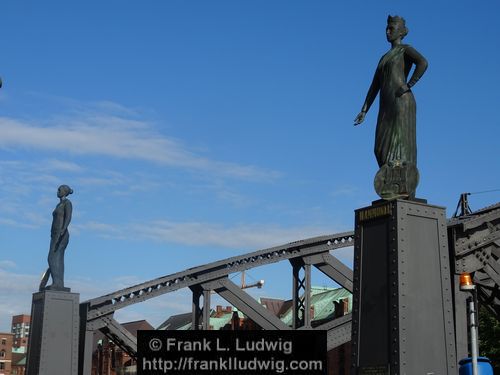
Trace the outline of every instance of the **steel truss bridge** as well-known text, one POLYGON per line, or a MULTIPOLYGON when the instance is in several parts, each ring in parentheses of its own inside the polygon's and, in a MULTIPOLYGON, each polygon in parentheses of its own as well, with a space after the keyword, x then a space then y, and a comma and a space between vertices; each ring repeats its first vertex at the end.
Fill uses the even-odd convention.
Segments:
MULTIPOLYGON (((346 232, 302 240, 218 261, 165 276, 80 303, 80 333, 79 374, 90 374, 93 339, 93 332, 99 330, 132 357, 137 358, 137 339, 112 317, 115 311, 182 288, 189 288, 192 293, 192 330, 208 329, 210 309, 210 297, 213 290, 264 329, 274 330, 307 329, 327 330, 328 351, 351 340, 351 314, 345 315, 313 328, 311 324, 310 300, 311 296, 311 267, 315 267, 351 293, 353 288, 353 272, 334 256, 335 250, 354 245, 354 232, 346 232), (293 318, 291 327, 285 324, 229 279, 228 275, 281 261, 289 261, 292 273, 293 318)), ((464 294, 457 289, 458 275, 462 272, 471 272, 477 285, 479 302, 486 306, 500 321, 500 202, 472 213, 466 212, 462 215, 448 220, 448 232, 451 268, 455 274, 454 298, 457 351, 467 350, 466 318, 464 294)))

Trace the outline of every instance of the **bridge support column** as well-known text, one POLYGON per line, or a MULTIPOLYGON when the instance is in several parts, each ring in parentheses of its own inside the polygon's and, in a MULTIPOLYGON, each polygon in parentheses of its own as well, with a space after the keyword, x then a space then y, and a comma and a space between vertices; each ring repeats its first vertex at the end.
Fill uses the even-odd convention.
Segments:
POLYGON ((301 327, 311 327, 311 303, 310 299, 311 295, 311 265, 304 262, 304 260, 300 258, 290 259, 293 271, 293 307, 292 305, 293 315, 292 325, 295 330, 301 327))
POLYGON ((88 304, 82 303, 80 306, 80 321, 79 344, 78 375, 91 375, 92 359, 93 342, 94 334, 94 330, 87 330, 87 322, 88 304))
POLYGON ((200 285, 196 285, 189 288, 192 290, 192 330, 209 330, 211 301, 211 291, 203 289, 200 285), (200 299, 203 298, 203 306, 200 306, 200 299))
POLYGON ((443 208, 412 201, 397 200, 376 202, 372 206, 356 210, 354 276, 354 297, 352 327, 353 375, 362 374, 457 374, 457 366, 452 299, 452 282, 448 250, 446 216, 443 208))

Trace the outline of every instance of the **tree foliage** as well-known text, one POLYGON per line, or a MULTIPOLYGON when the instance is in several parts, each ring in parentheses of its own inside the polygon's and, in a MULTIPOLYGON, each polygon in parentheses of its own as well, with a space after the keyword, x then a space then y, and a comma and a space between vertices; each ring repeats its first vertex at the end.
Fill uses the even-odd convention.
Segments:
POLYGON ((489 310, 482 306, 479 310, 479 352, 481 356, 488 357, 491 361, 494 368, 494 373, 500 375, 500 323, 489 310))

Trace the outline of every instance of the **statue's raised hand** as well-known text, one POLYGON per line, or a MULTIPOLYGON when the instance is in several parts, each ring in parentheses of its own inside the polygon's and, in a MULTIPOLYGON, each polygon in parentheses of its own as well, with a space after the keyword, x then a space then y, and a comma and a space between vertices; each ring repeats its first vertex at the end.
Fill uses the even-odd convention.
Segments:
POLYGON ((364 120, 366 113, 367 112, 361 111, 356 117, 354 121, 354 126, 356 126, 362 123, 364 120))

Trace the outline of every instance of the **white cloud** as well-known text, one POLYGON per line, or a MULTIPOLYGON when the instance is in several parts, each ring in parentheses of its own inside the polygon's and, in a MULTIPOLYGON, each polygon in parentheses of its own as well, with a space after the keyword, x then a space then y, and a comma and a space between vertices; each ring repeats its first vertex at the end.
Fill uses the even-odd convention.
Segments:
POLYGON ((82 223, 76 223, 72 224, 72 230, 76 234, 80 234, 84 232, 92 232, 97 233, 100 237, 114 239, 123 240, 132 239, 127 233, 124 227, 121 227, 118 225, 102 223, 94 221, 89 221, 82 223))
POLYGON ((97 102, 92 103, 97 109, 106 111, 107 113, 112 112, 116 114, 131 116, 134 116, 138 114, 137 110, 122 105, 111 101, 101 101, 97 102))
POLYGON ((26 223, 22 221, 13 219, 5 218, 0 218, 0 224, 15 227, 32 229, 40 227, 38 225, 26 223))
POLYGON ((9 268, 16 268, 17 266, 15 262, 8 260, 0 260, 0 268, 6 269, 9 268))
POLYGON ((354 186, 350 186, 344 185, 345 186, 340 186, 333 190, 330 194, 331 197, 340 197, 351 196, 356 194, 359 192, 359 188, 354 186))
MULTIPOLYGON (((98 200, 102 193, 92 194, 96 189, 107 188, 114 195, 130 195, 135 193, 152 192, 166 187, 169 183, 161 184, 160 177, 142 172, 133 172, 126 174, 106 169, 85 169, 74 163, 69 163, 53 159, 42 159, 35 161, 26 162, 6 161, 0 161, 0 224, 14 227, 35 229, 44 226, 50 226, 50 215, 57 201, 56 192, 57 186, 63 183, 68 183, 71 187, 76 188, 76 193, 84 192, 96 196, 98 200)), ((81 209, 75 211, 74 215, 82 215, 81 209)))
POLYGON ((131 223, 120 226, 92 221, 77 225, 79 230, 85 229, 97 232, 102 236, 121 239, 136 239, 140 238, 169 243, 175 243, 192 246, 211 246, 235 249, 254 249, 283 244, 289 242, 324 234, 330 232, 327 229, 313 226, 307 227, 286 228, 273 225, 251 224, 228 226, 204 222, 178 222, 162 220, 145 223, 131 223))
POLYGON ((84 168, 77 164, 72 162, 58 160, 56 159, 50 159, 44 162, 44 169, 51 170, 79 173, 84 171, 84 168))
POLYGON ((12 316, 20 314, 30 314, 32 293, 34 292, 39 283, 39 279, 37 276, 7 271, 0 268, 0 294, 2 297, 2 303, 0 303, 0 331, 10 332, 10 327, 12 316))
MULTIPOLYGON (((150 123, 143 121, 125 118, 110 114, 80 111, 70 116, 64 116, 46 121, 36 122, 4 117, 0 117, 0 148, 14 148, 18 147, 48 151, 63 152, 79 155, 99 155, 117 158, 141 160, 176 167, 205 172, 211 174, 253 180, 264 180, 277 178, 279 173, 252 166, 240 165, 236 163, 212 160, 192 152, 176 139, 169 138, 156 131, 150 123)), ((54 161, 48 166, 60 170, 79 171, 79 166, 73 163, 54 161)))
POLYGON ((110 178, 102 177, 82 177, 77 179, 76 180, 77 184, 80 185, 105 187, 106 186, 113 186, 123 184, 124 182, 122 179, 114 177, 110 178))
POLYGON ((198 245, 219 246, 228 248, 243 249, 257 248, 283 244, 288 242, 323 234, 329 232, 323 228, 313 227, 307 227, 285 228, 272 225, 250 224, 234 226, 230 227, 208 223, 194 222, 183 222, 179 223, 166 221, 156 221, 145 227, 140 228, 140 233, 149 238, 162 241, 183 243, 189 245, 198 245))

